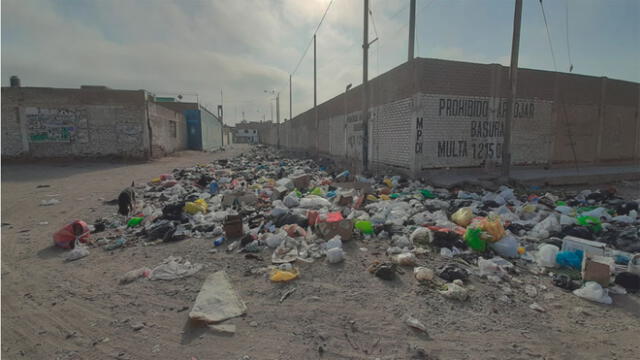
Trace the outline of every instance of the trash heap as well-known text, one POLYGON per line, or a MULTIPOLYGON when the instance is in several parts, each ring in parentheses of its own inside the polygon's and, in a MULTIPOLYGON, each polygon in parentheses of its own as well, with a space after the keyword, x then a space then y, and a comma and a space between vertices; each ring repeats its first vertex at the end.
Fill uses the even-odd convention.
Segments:
MULTIPOLYGON (((638 218, 638 202, 617 197, 614 189, 553 194, 532 188, 511 188, 504 186, 491 190, 470 186, 466 188, 436 188, 399 176, 366 177, 335 169, 333 165, 306 160, 284 159, 266 147, 258 146, 243 156, 175 170, 170 174, 162 174, 136 190, 144 204, 139 212, 125 220, 117 216, 96 221, 91 227, 94 233, 107 230, 118 235, 97 244, 108 250, 130 246, 149 245, 198 237, 210 241, 213 253, 221 246, 227 251, 270 257, 269 277, 274 282, 288 282, 302 276, 296 262, 324 262, 326 267, 349 259, 342 243, 352 241, 372 242, 386 246, 386 260, 371 263, 368 270, 376 277, 392 281, 400 268, 411 267, 418 282, 435 284, 442 296, 462 302, 470 296, 470 290, 465 284, 472 275, 482 277, 498 284, 525 271, 550 278, 553 284, 583 298, 603 303, 611 303, 610 291, 618 293, 635 292, 640 289, 640 226, 638 218), (435 255, 443 265, 433 269, 428 262, 435 255)), ((139 269, 133 276, 150 276, 152 269, 139 269)), ((168 259, 165 265, 173 263, 180 265, 175 259, 168 259)), ((540 312, 540 306, 534 303, 531 308, 540 312)), ((188 264, 186 274, 196 266, 188 264)), ((538 291, 533 287, 527 293, 538 291)))

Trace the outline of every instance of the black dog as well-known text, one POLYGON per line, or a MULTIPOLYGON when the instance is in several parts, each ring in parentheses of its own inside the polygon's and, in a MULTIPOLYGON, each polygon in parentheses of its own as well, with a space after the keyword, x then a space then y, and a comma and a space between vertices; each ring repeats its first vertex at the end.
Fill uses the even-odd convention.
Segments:
POLYGON ((123 190, 120 194, 118 198, 118 204, 119 208, 118 213, 124 216, 128 216, 134 209, 136 200, 135 197, 134 184, 133 180, 131 186, 123 190))

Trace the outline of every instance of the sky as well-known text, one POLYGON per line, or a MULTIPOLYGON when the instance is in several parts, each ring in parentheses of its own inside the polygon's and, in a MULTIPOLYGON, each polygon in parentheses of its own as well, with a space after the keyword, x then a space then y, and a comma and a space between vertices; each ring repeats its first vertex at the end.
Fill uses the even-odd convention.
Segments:
MULTIPOLYGON (((265 91, 280 92, 280 119, 289 118, 289 76, 300 63, 293 76, 293 116, 313 107, 313 48, 310 41, 330 0, 1 0, 1 84, 7 86, 11 75, 19 75, 23 86, 77 88, 82 85, 103 85, 116 89, 145 89, 160 96, 183 95, 184 101, 197 100, 213 110, 223 101, 226 123, 233 124, 243 120, 270 120, 274 95, 265 91)), ((568 72, 571 62, 575 73, 640 82, 640 0, 544 0, 554 57, 550 48, 539 0, 523 0, 519 67, 568 72)), ((509 65, 513 24, 514 0, 416 0, 416 56, 509 65)), ((363 0, 334 0, 317 35, 317 83, 319 104, 341 93, 350 82, 354 87, 362 82, 363 0)), ((370 0, 370 40, 378 37, 369 50, 369 79, 386 72, 407 60, 409 0, 370 0)))

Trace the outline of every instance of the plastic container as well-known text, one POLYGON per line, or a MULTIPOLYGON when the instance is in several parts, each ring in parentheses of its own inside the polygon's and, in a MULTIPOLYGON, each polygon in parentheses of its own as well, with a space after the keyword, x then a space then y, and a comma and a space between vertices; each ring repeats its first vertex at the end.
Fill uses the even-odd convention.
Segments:
POLYGON ((218 246, 222 245, 225 239, 224 237, 220 237, 218 238, 213 241, 213 245, 217 247, 218 246))
POLYGON ((214 181, 210 183, 209 187, 209 191, 211 194, 215 194, 218 193, 219 189, 219 186, 217 182, 214 181))

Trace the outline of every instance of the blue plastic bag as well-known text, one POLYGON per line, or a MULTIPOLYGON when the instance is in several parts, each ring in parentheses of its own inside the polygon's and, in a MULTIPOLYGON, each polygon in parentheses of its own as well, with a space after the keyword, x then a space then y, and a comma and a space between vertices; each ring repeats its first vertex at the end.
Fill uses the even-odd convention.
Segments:
POLYGON ((582 265, 583 251, 579 250, 574 251, 563 251, 559 252, 556 256, 556 261, 560 266, 569 267, 576 269, 581 269, 582 265))

